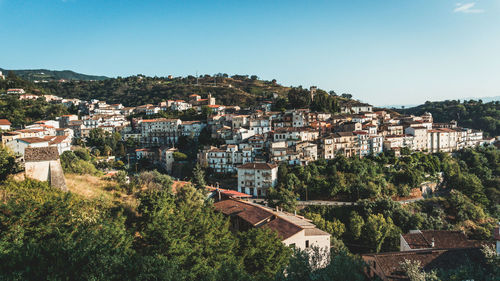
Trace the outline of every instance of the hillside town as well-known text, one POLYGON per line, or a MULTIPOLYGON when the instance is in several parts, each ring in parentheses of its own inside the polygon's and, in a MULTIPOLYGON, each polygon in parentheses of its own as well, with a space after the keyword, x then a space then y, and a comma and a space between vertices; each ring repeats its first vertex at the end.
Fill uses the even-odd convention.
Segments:
MULTIPOLYGON (((100 129, 108 133, 119 133, 123 141, 132 140, 137 144, 135 152, 127 156, 127 161, 143 159, 161 166, 170 174, 175 160, 173 155, 181 137, 196 139, 203 133, 218 141, 219 145, 209 145, 197 152, 197 163, 215 173, 226 174, 237 174, 237 191, 257 197, 265 197, 267 189, 276 185, 278 164, 283 163, 291 165, 305 165, 319 159, 332 159, 339 155, 347 157, 362 157, 379 154, 384 151, 393 153, 397 156, 404 150, 428 152, 449 152, 495 142, 494 138, 484 139, 482 131, 459 127, 455 121, 447 123, 435 123, 431 114, 427 112, 421 116, 405 116, 385 110, 374 111, 371 105, 353 100, 341 104, 341 114, 317 112, 306 109, 293 109, 282 111, 272 111, 273 100, 263 101, 256 109, 216 104, 216 99, 209 94, 203 98, 197 94, 191 94, 187 100, 166 100, 156 105, 148 104, 135 107, 126 107, 121 104, 108 104, 104 101, 96 100, 84 101, 77 99, 67 99, 51 95, 39 96, 25 93, 24 89, 9 89, 6 93, 16 95, 21 99, 44 99, 48 102, 78 109, 78 114, 60 116, 53 120, 42 120, 22 128, 11 128, 9 120, 0 120, 2 131, 2 144, 9 148, 23 159, 26 147, 56 147, 60 154, 70 150, 75 139, 86 140, 93 129, 100 129), (205 119, 184 121, 179 118, 151 118, 162 112, 184 112, 188 110, 197 114, 209 112, 205 119)), ((311 87, 310 94, 314 100, 315 87, 311 87)))
MULTIPOLYGON (((339 114, 312 111, 308 109, 291 109, 283 111, 272 111, 273 100, 263 101, 256 109, 217 104, 215 97, 192 94, 185 100, 166 100, 156 105, 148 104, 135 107, 126 107, 121 104, 111 104, 98 100, 67 99, 51 95, 40 96, 27 93, 22 89, 10 89, 6 92, 21 99, 43 99, 48 103, 61 104, 76 111, 50 120, 37 121, 22 128, 13 128, 10 120, 0 119, 2 145, 12 151, 24 168, 26 177, 48 182, 66 192, 67 188, 59 158, 64 152, 71 151, 78 144, 84 143, 96 130, 119 136, 121 141, 135 143, 135 148, 119 158, 129 164, 144 161, 159 166, 172 176, 180 142, 206 137, 213 142, 197 151, 195 163, 217 175, 233 175, 237 182, 228 189, 207 185, 208 197, 214 200, 214 209, 230 219, 230 230, 237 232, 258 228, 270 229, 276 232, 283 245, 311 253, 320 248, 326 253, 317 259, 317 266, 326 267, 329 261, 332 236, 315 225, 312 220, 298 214, 256 203, 249 198, 265 198, 270 188, 277 187, 279 164, 290 166, 305 166, 320 159, 331 160, 341 156, 361 158, 386 152, 398 157, 405 151, 436 152, 450 153, 461 149, 495 143, 495 138, 485 139, 481 131, 459 127, 456 122, 436 123, 429 112, 419 116, 405 116, 386 110, 374 110, 372 105, 353 100, 343 103, 339 114), (188 112, 195 116, 205 116, 196 120, 157 117, 163 112, 188 112)), ((401 264, 407 259, 417 261, 427 270, 450 268, 468 259, 483 263, 481 249, 486 246, 494 246, 482 241, 469 240, 462 232, 443 230, 415 230, 400 236, 400 252, 385 252, 361 255, 367 265, 366 276, 386 280, 399 280, 405 276, 400 273, 401 264)), ((191 183, 176 178, 173 188, 174 193, 191 183)), ((113 155, 102 155, 106 159, 119 160, 113 155)), ((498 245, 499 231, 496 227, 494 236, 498 245)), ((314 87, 309 93, 314 100, 314 87)))

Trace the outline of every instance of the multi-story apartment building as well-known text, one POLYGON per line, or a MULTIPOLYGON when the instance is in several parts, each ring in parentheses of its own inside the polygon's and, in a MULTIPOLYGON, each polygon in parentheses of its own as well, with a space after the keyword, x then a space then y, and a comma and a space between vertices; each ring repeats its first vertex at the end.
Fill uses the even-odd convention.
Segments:
POLYGON ((180 135, 185 136, 193 137, 194 138, 198 138, 202 130, 206 127, 206 123, 199 121, 182 121, 179 130, 180 128, 180 135))
POLYGON ((371 153, 375 155, 376 155, 383 152, 383 137, 381 136, 370 136, 369 139, 369 148, 371 153))
POLYGON ((371 153, 370 146, 370 138, 368 133, 364 131, 356 131, 352 133, 357 137, 357 139, 358 155, 361 157, 365 157, 371 153))
POLYGON ((262 197, 266 196, 268 189, 277 185, 277 175, 278 167, 276 164, 266 163, 248 163, 237 167, 238 175, 238 191, 252 195, 258 197, 262 197))
POLYGON ((359 155, 359 149, 357 140, 357 136, 350 132, 338 132, 334 133, 330 136, 333 140, 334 146, 334 154, 341 154, 346 157, 350 157, 354 156, 359 155))
POLYGON ((314 130, 310 128, 299 128, 290 127, 286 128, 278 128, 274 130, 273 135, 273 142, 286 141, 289 147, 298 142, 309 141, 313 141, 319 138, 319 131, 314 130))
POLYGON ((450 152, 456 150, 458 147, 458 136, 457 138, 458 133, 455 129, 445 128, 441 128, 439 129, 434 129, 428 130, 428 148, 429 152, 450 152))
POLYGON ((141 142, 144 146, 148 147, 169 145, 173 145, 177 143, 179 135, 179 127, 182 123, 180 119, 174 119, 159 118, 159 119, 139 120, 139 126, 141 134, 141 142))
POLYGON ((428 129, 427 128, 423 126, 418 126, 420 127, 408 127, 405 129, 405 133, 414 137, 413 145, 411 148, 412 150, 423 151, 427 150, 428 140, 427 133, 428 129))
POLYGON ((217 147, 211 147, 207 149, 200 151, 198 155, 198 162, 204 166, 211 168, 214 172, 221 173, 231 173, 236 172, 236 167, 240 165, 252 162, 254 155, 252 147, 247 147, 239 149, 237 145, 228 144, 230 145, 224 145, 219 148, 217 147))
POLYGON ((255 118, 250 118, 248 122, 249 130, 253 132, 255 134, 264 134, 270 132, 272 128, 271 124, 272 122, 270 117, 253 117, 255 118))

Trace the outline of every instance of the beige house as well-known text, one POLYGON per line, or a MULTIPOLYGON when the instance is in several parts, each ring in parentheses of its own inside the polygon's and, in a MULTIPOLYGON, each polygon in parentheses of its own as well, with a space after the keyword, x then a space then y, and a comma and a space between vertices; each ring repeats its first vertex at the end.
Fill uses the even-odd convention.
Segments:
POLYGON ((259 197, 266 196, 268 189, 277 185, 277 175, 278 167, 276 164, 266 163, 248 163, 237 167, 238 177, 238 191, 244 193, 259 197))
POLYGON ((252 228, 267 228, 275 231, 281 239, 282 243, 290 247, 296 248, 307 251, 311 251, 313 247, 318 248, 325 254, 319 265, 322 266, 327 264, 329 256, 330 244, 330 234, 319 229, 309 220, 301 216, 273 209, 256 204, 236 199, 229 199, 218 202, 214 204, 215 209, 225 215, 230 217, 231 225, 231 229, 235 231, 246 231, 252 228))

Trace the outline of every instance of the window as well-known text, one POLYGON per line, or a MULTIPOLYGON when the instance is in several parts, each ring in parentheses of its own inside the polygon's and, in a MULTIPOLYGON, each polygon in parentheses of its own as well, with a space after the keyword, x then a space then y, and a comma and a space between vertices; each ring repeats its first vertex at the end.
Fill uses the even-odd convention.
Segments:
POLYGON ((305 243, 305 247, 308 248, 309 248, 309 240, 306 240, 305 243))
POLYGON ((291 243, 289 246, 290 248, 295 249, 296 245, 295 243, 291 243))

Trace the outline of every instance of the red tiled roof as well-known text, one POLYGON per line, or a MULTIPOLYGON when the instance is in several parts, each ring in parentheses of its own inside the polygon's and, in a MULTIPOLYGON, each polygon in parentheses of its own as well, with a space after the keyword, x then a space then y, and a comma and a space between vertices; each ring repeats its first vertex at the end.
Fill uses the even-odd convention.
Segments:
POLYGON ((7 119, 0 119, 0 125, 11 125, 11 121, 10 123, 7 119))
POLYGON ((229 216, 237 215, 239 217, 254 226, 258 225, 258 224, 267 219, 270 219, 273 215, 272 213, 256 206, 246 203, 240 201, 228 199, 230 200, 226 200, 220 201, 214 204, 215 209, 229 216))
POLYGON ((278 217, 263 226, 264 228, 268 228, 277 231, 279 237, 283 240, 284 240, 294 235, 302 230, 302 228, 292 223, 278 217))
POLYGON ((17 140, 22 141, 32 144, 33 143, 48 142, 48 140, 42 138, 36 137, 29 137, 27 138, 20 138, 17 140))

